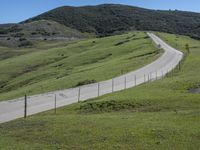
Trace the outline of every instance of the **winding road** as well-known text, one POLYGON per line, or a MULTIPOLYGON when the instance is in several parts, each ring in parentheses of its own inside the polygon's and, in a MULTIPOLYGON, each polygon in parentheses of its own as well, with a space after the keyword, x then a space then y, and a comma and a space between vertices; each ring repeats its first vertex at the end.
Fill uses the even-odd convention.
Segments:
MULTIPOLYGON (((119 91, 139 85, 143 83, 159 79, 165 76, 169 72, 177 66, 183 57, 183 53, 175 49, 167 44, 157 36, 151 33, 147 33, 150 38, 165 51, 163 55, 155 61, 148 65, 132 72, 123 75, 119 77, 114 78, 110 80, 105 81, 93 84, 91 84, 75 88, 68 89, 60 91, 56 91, 38 95, 27 97, 27 115, 31 115, 35 114, 49 110, 54 109, 55 106, 60 107, 68 105, 73 103, 77 103, 79 101, 83 101, 103 95, 114 92, 119 91), (56 98, 56 103, 55 101, 56 98)), ((24 98, 21 98, 12 100, 0 102, 0 123, 8 122, 9 121, 24 117, 24 106, 25 106, 24 102, 24 98)))

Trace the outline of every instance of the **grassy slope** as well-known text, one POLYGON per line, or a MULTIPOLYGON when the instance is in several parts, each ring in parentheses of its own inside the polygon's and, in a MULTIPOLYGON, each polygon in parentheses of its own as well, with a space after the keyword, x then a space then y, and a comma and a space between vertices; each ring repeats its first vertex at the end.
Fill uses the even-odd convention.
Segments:
POLYGON ((73 39, 81 39, 93 36, 94 35, 79 32, 79 31, 72 29, 53 21, 45 20, 40 20, 29 23, 23 23, 14 25, 8 28, 0 28, 0 45, 6 46, 10 47, 14 49, 15 48, 29 47, 33 47, 33 43, 38 43, 38 41, 43 41, 41 40, 48 41, 54 39, 58 39, 62 37, 64 37, 66 42, 67 41, 71 41, 73 39), (1 34, 1 31, 4 31, 4 34, 1 34), (6 38, 1 38, 4 37, 6 38))
POLYGON ((158 34, 174 46, 176 40, 179 48, 184 50, 185 43, 189 43, 192 48, 190 54, 183 63, 181 72, 177 70, 173 73, 173 77, 169 77, 149 84, 143 85, 127 90, 104 96, 90 101, 72 105, 61 109, 54 115, 52 111, 28 118, 26 121, 22 119, 1 125, 0 126, 0 146, 7 150, 13 148, 22 150, 27 148, 32 149, 119 149, 148 149, 156 150, 154 149, 195 150, 200 148, 200 98, 200 94, 192 94, 187 91, 188 88, 193 87, 200 83, 199 75, 200 71, 199 65, 200 61, 200 42, 189 38, 180 36, 175 40, 176 36, 167 34, 158 34))
POLYGON ((122 35, 98 39, 93 39, 81 41, 80 42, 63 45, 59 47, 55 47, 48 50, 31 53, 10 59, 2 60, 0 63, 0 85, 2 86, 0 90, 0 100, 12 98, 24 95, 25 93, 30 94, 36 94, 54 90, 63 89, 77 85, 78 82, 89 79, 99 81, 112 78, 126 72, 131 71, 151 62, 160 56, 161 51, 155 50, 150 38, 148 38, 142 31, 137 33, 130 33, 122 35), (124 42, 123 44, 115 46, 120 42, 124 42))
POLYGON ((62 47, 66 46, 67 44, 74 43, 78 41, 80 41, 81 40, 65 41, 52 40, 46 41, 42 41, 42 40, 40 41, 36 41, 32 43, 34 44, 30 47, 20 47, 22 48, 16 47, 14 48, 10 47, 0 46, 0 61, 10 58, 10 59, 15 57, 31 53, 41 51, 45 51, 51 49, 51 48, 62 47))
POLYGON ((6 59, 15 57, 26 54, 36 51, 38 49, 32 48, 11 48, 3 46, 0 46, 0 62, 3 62, 1 61, 6 59))

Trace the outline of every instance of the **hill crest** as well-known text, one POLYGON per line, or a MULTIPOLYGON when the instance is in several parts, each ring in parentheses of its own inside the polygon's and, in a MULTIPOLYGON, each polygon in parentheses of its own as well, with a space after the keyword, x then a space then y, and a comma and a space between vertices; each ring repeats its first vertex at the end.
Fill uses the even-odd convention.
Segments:
POLYGON ((30 22, 43 19, 48 20, 52 20, 71 28, 78 30, 82 32, 86 32, 95 33, 100 36, 105 36, 114 34, 120 32, 131 30, 149 30, 165 32, 177 34, 188 35, 194 38, 200 38, 200 13, 187 12, 183 11, 173 10, 166 11, 158 10, 154 10, 131 6, 118 4, 101 4, 103 5, 91 6, 85 6, 77 7, 65 6, 57 8, 27 20, 24 22, 30 22))

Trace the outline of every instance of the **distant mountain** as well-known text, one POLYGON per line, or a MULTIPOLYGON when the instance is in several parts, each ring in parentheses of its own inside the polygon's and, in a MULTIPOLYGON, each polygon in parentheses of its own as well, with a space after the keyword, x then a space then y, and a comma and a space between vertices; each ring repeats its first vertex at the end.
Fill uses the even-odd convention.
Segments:
POLYGON ((200 38, 200 14, 198 13, 187 12, 175 10, 176 11, 168 11, 152 10, 135 7, 123 5, 111 4, 107 4, 103 5, 94 6, 76 7, 60 7, 30 19, 24 22, 30 22, 38 20, 52 20, 71 28, 76 29, 82 32, 88 32, 95 33, 100 36, 104 36, 114 34, 118 32, 130 30, 150 30, 166 32, 185 35, 188 35, 194 38, 200 38))
POLYGON ((0 45, 7 46, 18 47, 22 47, 31 46, 34 41, 39 40, 70 40, 82 38, 87 37, 92 34, 99 36, 105 36, 117 34, 125 31, 134 30, 147 30, 158 31, 191 36, 193 38, 200 39, 200 13, 187 12, 175 10, 164 11, 158 10, 152 10, 136 7, 123 5, 113 4, 106 4, 102 5, 95 6, 73 7, 68 6, 57 8, 27 20, 18 24, 6 24, 0 25, 0 45))

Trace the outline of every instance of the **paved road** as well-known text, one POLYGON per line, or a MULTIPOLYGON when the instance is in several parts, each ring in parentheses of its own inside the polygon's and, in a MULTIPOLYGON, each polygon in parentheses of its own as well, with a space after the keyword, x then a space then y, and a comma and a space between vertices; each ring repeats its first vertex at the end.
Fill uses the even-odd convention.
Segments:
MULTIPOLYGON (((126 74, 119 77, 114 78, 110 80, 105 81, 80 87, 68 89, 60 91, 56 91, 48 93, 28 97, 27 104, 27 114, 30 115, 53 109, 55 106, 55 94, 57 101, 56 103, 57 107, 61 107, 67 105, 78 102, 78 100, 82 101, 86 100, 117 91, 124 90, 124 89, 133 87, 148 81, 152 81, 163 77, 170 71, 178 65, 184 54, 173 48, 167 44, 158 37, 151 33, 147 33, 152 39, 155 43, 165 50, 164 54, 159 58, 155 61, 148 65, 135 71, 126 74)), ((0 123, 7 122, 24 116, 24 98, 15 99, 15 100, 0 102, 0 123)))

